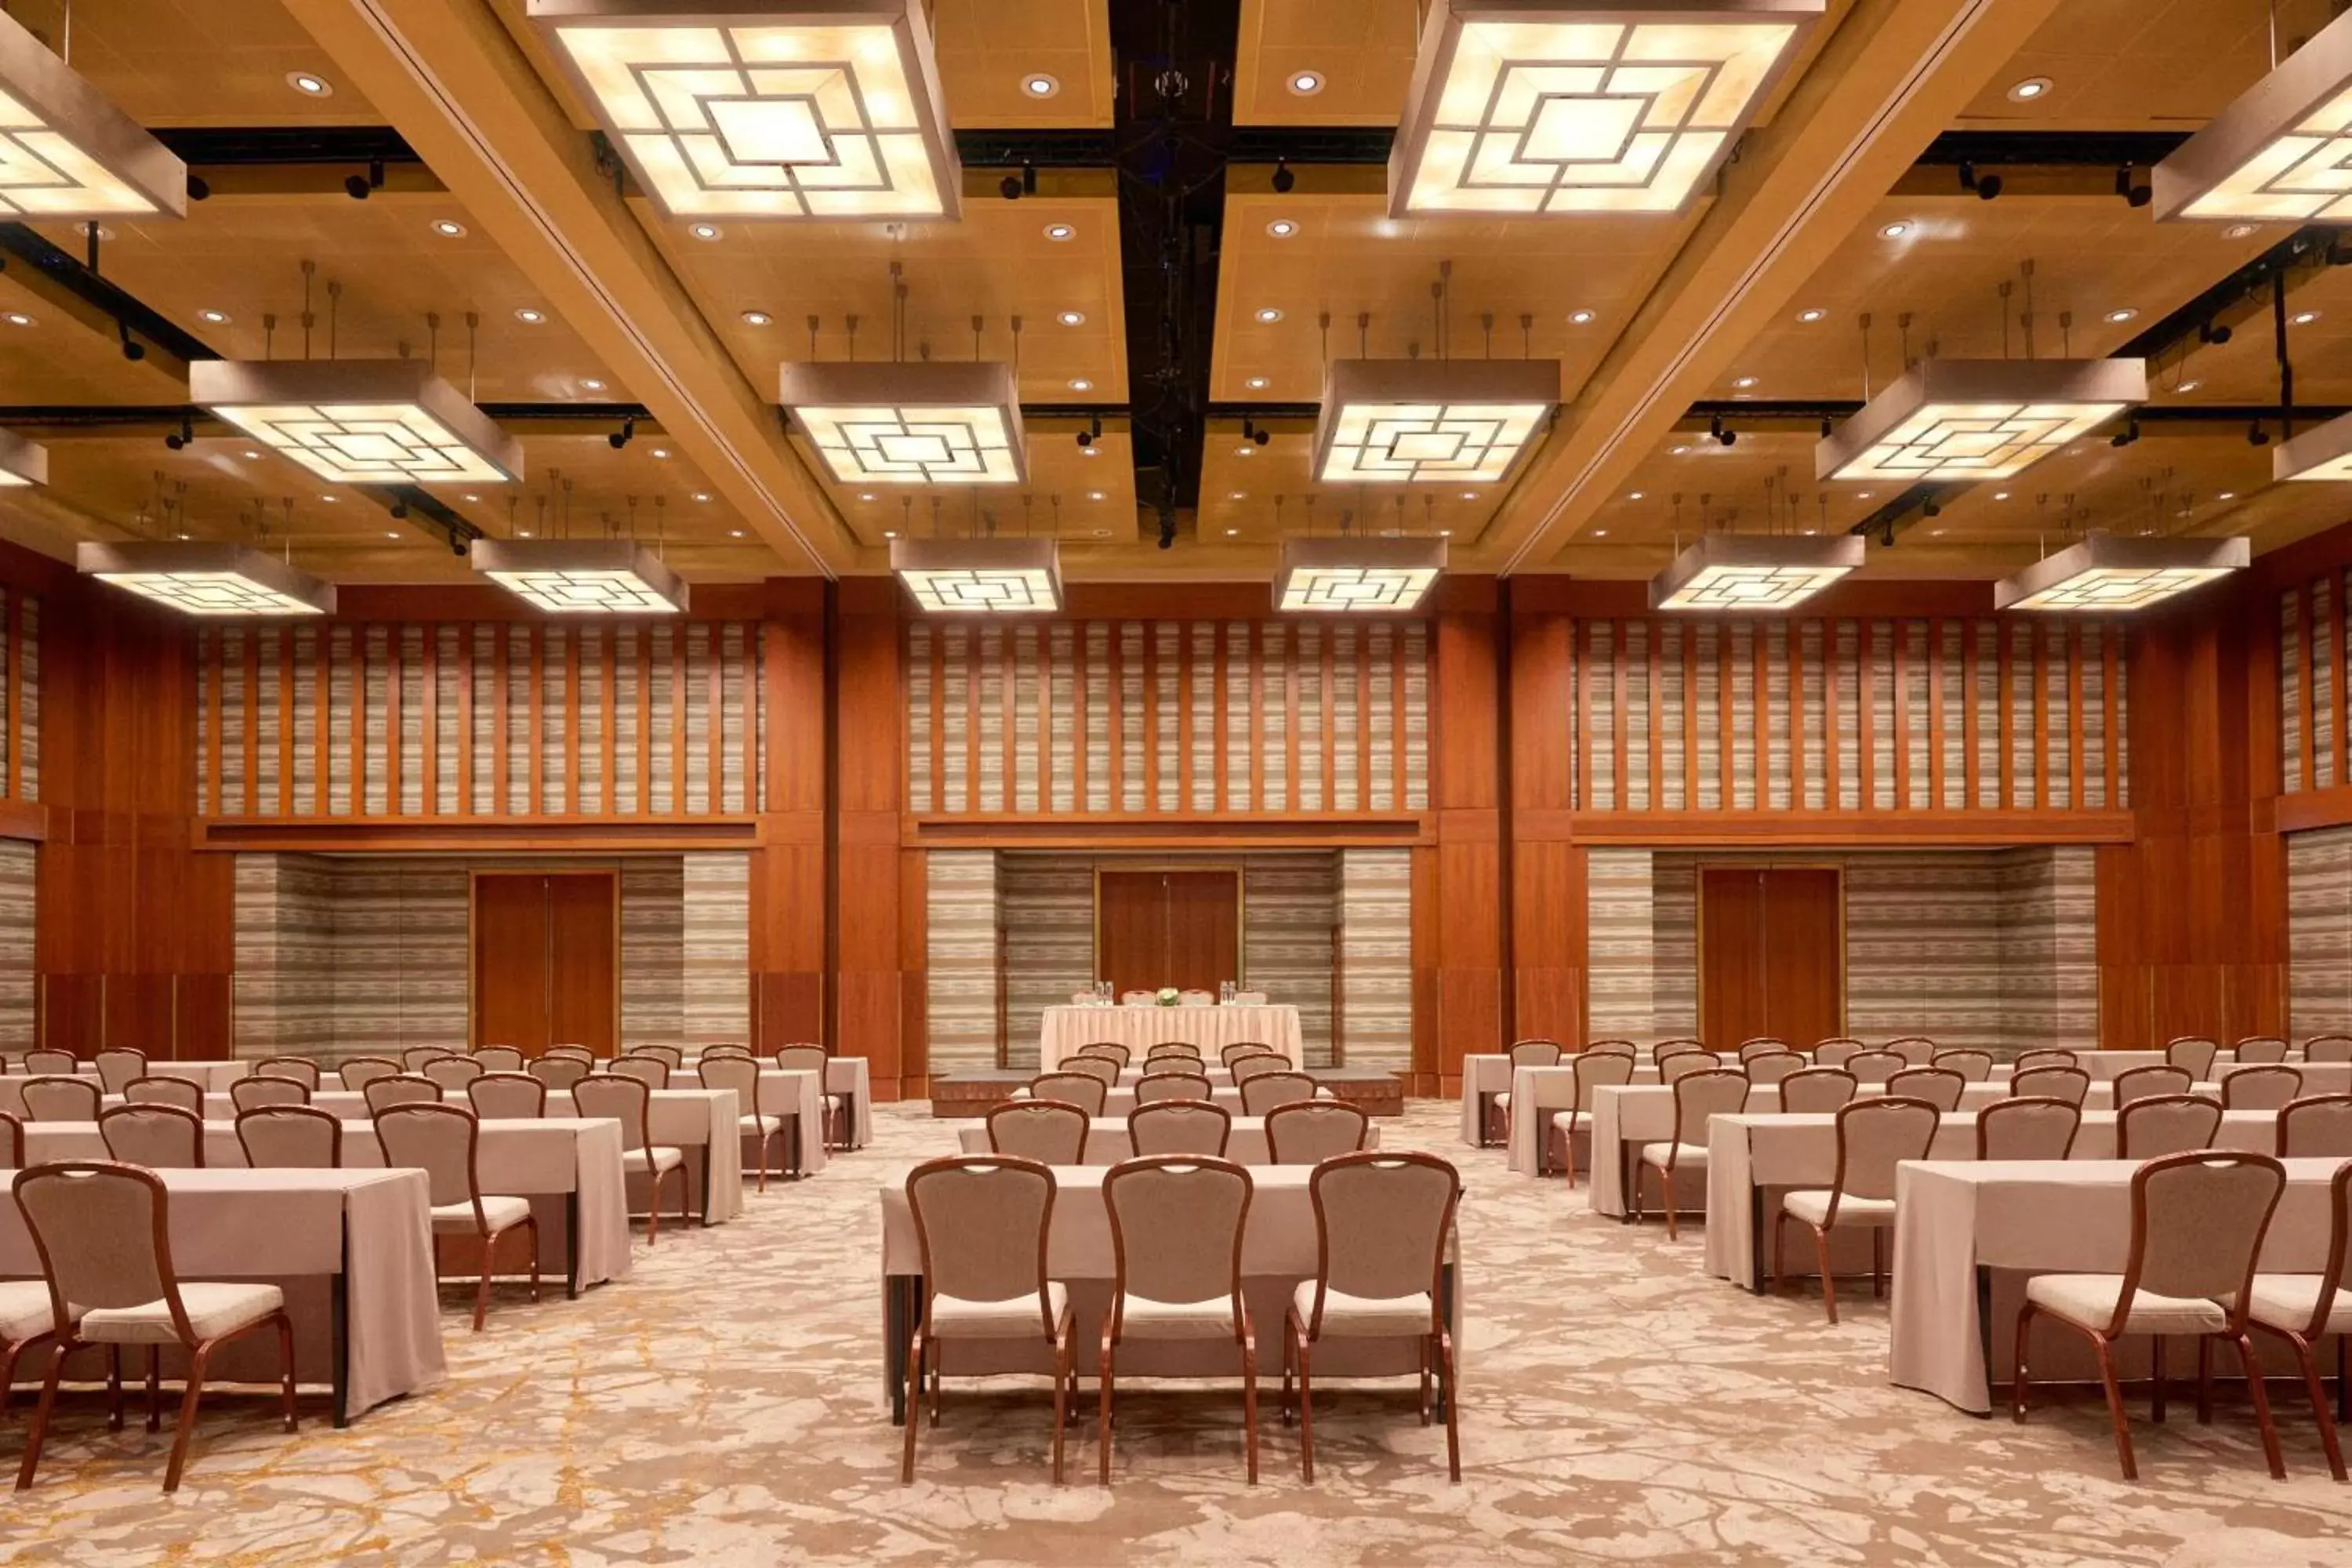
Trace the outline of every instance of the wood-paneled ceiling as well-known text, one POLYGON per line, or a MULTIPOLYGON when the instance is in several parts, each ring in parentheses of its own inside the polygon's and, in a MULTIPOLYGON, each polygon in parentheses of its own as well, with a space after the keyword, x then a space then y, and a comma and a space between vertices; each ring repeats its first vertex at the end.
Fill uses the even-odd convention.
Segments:
MULTIPOLYGON (((1194 314, 1161 310, 1162 256, 1134 253, 1141 163, 1114 165, 1148 131, 1150 79, 1115 58, 1108 0, 939 0, 930 9, 948 114, 970 151, 960 222, 721 226, 710 238, 664 216, 597 159, 592 121, 513 0, 379 0, 364 22, 348 0, 110 0, 74 16, 72 65, 127 113, 194 148, 309 134, 320 148, 412 145, 364 201, 341 187, 365 163, 239 153, 183 220, 109 224, 89 288, 82 229, 45 224, 29 241, 67 258, 46 271, 15 244, 0 278, 0 404, 53 454, 47 491, 0 495, 0 529, 58 547, 78 537, 261 535, 331 577, 444 581, 464 571, 434 521, 371 491, 327 492, 299 470, 203 423, 193 445, 166 448, 187 395, 183 353, 300 356, 307 261, 312 356, 432 355, 444 376, 505 414, 528 458, 521 485, 435 490, 437 505, 480 531, 656 534, 689 577, 880 572, 899 533, 1055 532, 1076 577, 1265 577, 1282 537, 1349 531, 1444 535, 1459 568, 1646 577, 1701 529, 1876 530, 1895 490, 1814 481, 1818 418, 1843 415, 1916 356, 2101 355, 2155 342, 2149 418, 2127 445, 2106 429, 2007 484, 1949 490, 1870 552, 1873 576, 1991 578, 2082 529, 2250 533, 2267 549, 2343 519, 2336 486, 2274 486, 2248 425, 2281 395, 2267 292, 2211 306, 2226 343, 2189 331, 2218 286, 2288 245, 2292 226, 2159 225, 2115 189, 2257 81, 2272 62, 2273 18, 2263 0, 1990 0, 1965 37, 1946 37, 1934 0, 1836 0, 1725 174, 1681 216, 1391 219, 1383 153, 1410 81, 1422 0, 1233 0, 1239 26, 1207 99, 1247 150, 1226 167, 1194 314), (779 367, 800 359, 1016 359, 1028 436, 1028 483, 995 492, 836 486, 774 410, 779 367), (1562 410, 1504 484, 1340 490, 1312 479, 1315 410, 1331 359, 1556 359, 1562 410), (1158 549, 1157 476, 1136 471, 1155 407, 1198 397, 1173 549, 1158 549), (1961 157, 2007 182, 1992 202, 1962 189, 1961 157), (1792 158, 1819 164, 1813 197, 1788 200, 1792 158), (1868 159, 1889 173, 1854 198, 1836 186, 1868 159), (1751 267, 1720 247, 1772 219, 1751 267), (1149 370, 1169 348, 1198 378, 1174 386, 1149 370), (135 360, 107 299, 137 306, 135 360), (633 440, 614 448, 621 414, 643 407, 633 440)), ((2352 406, 2352 271, 2304 258, 2283 274, 2298 404, 2352 406)), ((2329 18, 2321 0, 2283 0, 2277 47, 2289 49, 2329 18)))

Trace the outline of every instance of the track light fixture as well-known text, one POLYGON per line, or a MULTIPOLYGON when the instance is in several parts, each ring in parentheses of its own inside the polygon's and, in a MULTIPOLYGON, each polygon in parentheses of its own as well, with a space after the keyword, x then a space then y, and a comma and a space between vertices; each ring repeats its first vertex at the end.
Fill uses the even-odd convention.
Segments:
POLYGON ((193 443, 194 437, 192 419, 184 415, 179 430, 164 437, 164 443, 168 449, 175 451, 182 450, 193 443))
POLYGON ((395 500, 389 509, 389 514, 394 521, 404 521, 409 515, 409 508, 406 500, 395 500))
MULTIPOLYGON (((1922 510, 1925 517, 1931 519, 1940 516, 1940 505, 1937 500, 1930 499, 1923 502, 1922 510)), ((1890 522, 1888 542, 1892 543, 1892 531, 1890 522)))
POLYGON ((200 176, 191 174, 187 178, 185 186, 188 201, 200 202, 209 199, 211 193, 209 183, 200 176))
POLYGON ((353 174, 345 179, 344 187, 348 195, 354 200, 365 201, 374 190, 383 188, 385 177, 383 162, 379 159, 371 161, 364 174, 353 174))
POLYGON ((1727 447, 1736 444, 1738 437, 1737 433, 1727 429, 1720 414, 1710 417, 1709 435, 1720 445, 1727 447))
POLYGON ((143 360, 146 356, 146 347, 133 339, 127 322, 118 319, 117 325, 121 354, 125 360, 136 363, 143 360))
POLYGON ((1278 160, 1270 181, 1272 189, 1277 194, 1286 194, 1294 189, 1296 183, 1296 174, 1289 170, 1286 160, 1278 160))
POLYGON ((1821 437, 1825 438, 1831 435, 1832 430, 1832 421, 1829 416, 1823 415, 1821 418, 1819 424, 1819 433, 1821 437))
POLYGON ((2198 339, 2200 343, 2217 345, 2225 344, 2231 341, 2232 331, 2228 325, 2216 322, 2210 320, 2200 324, 2198 331, 2198 339))
POLYGON ((2123 429, 2111 437, 2111 447, 2117 448, 2125 447, 2136 443, 2140 437, 2141 433, 2136 417, 2127 419, 2123 429))
POLYGON ((625 447, 634 437, 634 417, 625 418, 619 431, 607 437, 608 443, 612 448, 618 450, 625 447))
POLYGON ((2125 199, 2129 206, 2138 208, 2148 205, 2152 198, 2152 185, 2137 180, 2131 164, 2119 165, 2116 173, 2114 185, 2115 194, 2125 199))
POLYGON ((1972 163, 1964 161, 1958 165, 1958 180, 1962 188, 1972 192, 1981 200, 1989 202, 1997 198, 2003 189, 2003 177, 1998 174, 1979 175, 1972 163))
POLYGON ((2250 446, 2260 447, 2267 445, 2271 439, 2259 418, 2250 424, 2247 439, 2250 446))
POLYGON ((1076 433, 1076 445, 1082 448, 1091 448, 1102 433, 1102 422, 1098 416, 1091 419, 1088 426, 1076 433))
POLYGON ((1244 417, 1242 423, 1242 432, 1244 438, 1261 447, 1270 445, 1271 431, 1255 426, 1251 418, 1244 417))
POLYGON ((1034 164, 1024 163, 1018 175, 1008 174, 999 181, 999 188, 1003 198, 1009 201, 1016 201, 1026 195, 1034 195, 1037 187, 1036 171, 1034 164))

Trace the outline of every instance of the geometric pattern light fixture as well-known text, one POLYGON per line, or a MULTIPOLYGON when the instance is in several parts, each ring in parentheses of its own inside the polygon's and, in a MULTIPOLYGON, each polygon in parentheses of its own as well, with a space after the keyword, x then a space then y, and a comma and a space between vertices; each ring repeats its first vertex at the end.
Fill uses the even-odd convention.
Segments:
POLYGON ((630 539, 538 540, 478 539, 468 549, 473 569, 541 610, 558 614, 667 615, 685 611, 688 602, 688 587, 654 552, 630 539))
POLYGON ((1672 213, 1685 208, 1715 171, 1823 10, 1823 0, 1638 0, 1583 7, 1496 0, 1442 0, 1428 7, 1403 121, 1391 154, 1389 185, 1391 216, 1449 213, 1672 213))
POLYGON ((2154 168, 2152 209, 2155 218, 2290 222, 2341 222, 2352 217, 2352 14, 2336 17, 2154 168))
POLYGON ((0 218, 32 220, 125 216, 184 216, 187 195, 185 163, 109 101, 16 20, 0 14, 0 218))
POLYGON ((782 402, 837 482, 847 484, 968 485, 1021 482, 1027 473, 1018 395, 1011 368, 1001 362, 794 362, 782 368, 782 402))
POLYGON ((2011 477, 2147 396, 2144 361, 2137 359, 2060 360, 1927 360, 1918 363, 1816 447, 1816 476, 1819 479, 1962 482, 2011 477))
POLYGON ((2093 535, 1995 584, 1995 608, 2004 610, 2105 612, 2135 610, 2197 587, 2250 564, 2251 546, 2243 537, 2214 539, 2093 535))
POLYGON ((2273 480, 2352 481, 2352 415, 2342 416, 2293 437, 2273 449, 2273 480))
POLYGON ((672 217, 883 220, 958 216, 961 173, 947 122, 925 8, 916 0, 530 0, 528 13, 647 194, 672 217))
POLYGON ((194 401, 330 483, 393 485, 502 482, 521 477, 522 448, 421 360, 324 360, 247 362, 196 361, 190 365, 190 393, 194 401))
POLYGON ((1702 536, 1649 584, 1653 609, 1748 611, 1787 608, 1806 600, 1863 564, 1866 542, 1853 535, 1738 535, 1717 533, 1702 536))
POLYGON ((79 572, 194 616, 256 616, 331 614, 336 606, 336 587, 250 546, 235 542, 136 542, 124 543, 81 542, 76 551, 79 572))
POLYGON ((1059 611, 1063 602, 1057 547, 1052 539, 1010 538, 903 538, 892 541, 891 568, 923 610, 938 614, 1000 615, 1059 611))
POLYGON ((1447 552, 1444 540, 1412 537, 1321 537, 1289 538, 1282 542, 1274 595, 1279 611, 1349 614, 1407 612, 1418 607, 1446 565, 1447 552))
POLYGON ((1338 361, 1327 372, 1313 471, 1321 483, 1483 484, 1500 482, 1558 404, 1560 369, 1556 361, 1338 361))

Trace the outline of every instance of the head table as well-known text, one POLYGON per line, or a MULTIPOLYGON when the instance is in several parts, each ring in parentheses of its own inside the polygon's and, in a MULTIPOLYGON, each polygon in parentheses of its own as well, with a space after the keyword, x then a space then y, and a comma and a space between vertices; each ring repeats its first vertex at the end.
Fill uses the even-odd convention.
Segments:
POLYGON ((1063 1059, 1090 1042, 1108 1041, 1121 1044, 1139 1060, 1150 1046, 1165 1041, 1184 1041, 1199 1047, 1205 1061, 1215 1062, 1223 1045, 1244 1041, 1261 1042, 1286 1057, 1294 1067, 1304 1063, 1298 1008, 1289 1005, 1176 1006, 1123 1005, 1108 1006, 1059 1005, 1044 1009, 1040 1045, 1040 1071, 1053 1071, 1063 1059))

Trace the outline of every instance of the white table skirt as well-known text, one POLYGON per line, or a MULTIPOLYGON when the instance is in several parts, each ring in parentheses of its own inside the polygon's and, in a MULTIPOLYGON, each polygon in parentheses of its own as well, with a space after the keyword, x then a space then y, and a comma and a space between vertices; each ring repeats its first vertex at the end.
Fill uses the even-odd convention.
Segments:
MULTIPOLYGON (((1082 1163, 1091 1166, 1108 1166, 1130 1157, 1134 1152, 1129 1134, 1128 1119, 1106 1117, 1091 1121, 1082 1163)), ((1232 1117, 1225 1157, 1246 1166, 1265 1166, 1273 1163, 1265 1131, 1265 1118, 1236 1116, 1232 1117)), ((962 1152, 969 1154, 991 1152, 988 1126, 983 1122, 966 1122, 958 1128, 962 1152)), ((1381 1147, 1378 1123, 1367 1124, 1365 1149, 1381 1147)))
MULTIPOLYGON (((254 1063, 247 1060, 199 1060, 195 1061, 152 1061, 147 1064, 146 1076, 190 1079, 211 1090, 226 1091, 231 1084, 247 1077, 254 1063)), ((97 1070, 94 1061, 85 1059, 76 1067, 75 1073, 95 1077, 97 1070)))
POLYGON ((852 1149, 865 1148, 872 1140, 872 1092, 868 1060, 861 1056, 835 1055, 827 1063, 825 1091, 848 1097, 851 1127, 848 1142, 852 1149))
POLYGON ((1509 1090, 1512 1070, 1507 1054, 1474 1053, 1462 1058, 1462 1098, 1460 1136, 1463 1142, 1476 1147, 1484 1144, 1484 1119, 1490 1098, 1509 1090))
POLYGON ((1065 1057, 1095 1041, 1112 1041, 1127 1047, 1139 1059, 1151 1044, 1181 1040, 1199 1047, 1204 1060, 1214 1061, 1224 1044, 1259 1040, 1286 1057, 1295 1066, 1304 1063, 1298 1009, 1293 1005, 1161 1007, 1054 1005, 1044 1010, 1040 1042, 1040 1071, 1053 1071, 1065 1057))

